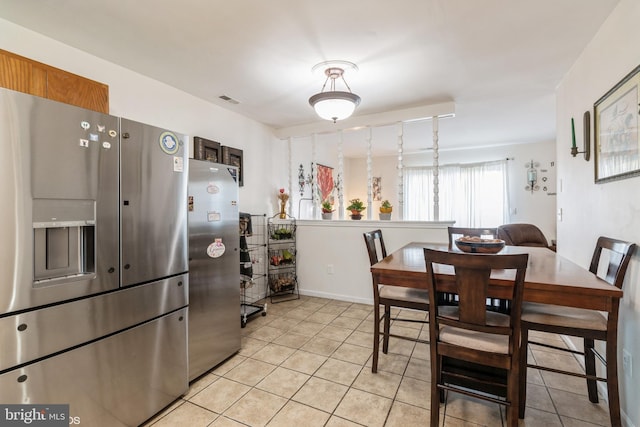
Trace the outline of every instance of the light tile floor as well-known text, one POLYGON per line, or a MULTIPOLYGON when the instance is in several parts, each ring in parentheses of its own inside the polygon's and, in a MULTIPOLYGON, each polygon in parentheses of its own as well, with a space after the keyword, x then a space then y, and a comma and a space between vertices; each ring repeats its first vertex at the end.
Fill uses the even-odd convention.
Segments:
MULTIPOLYGON (((371 374, 373 306, 319 298, 302 296, 299 300, 268 305, 267 315, 253 317, 242 331, 242 348, 238 353, 191 384, 188 393, 146 423, 145 427, 184 426, 194 427, 259 426, 321 426, 330 427, 367 426, 425 426, 429 424, 430 381, 428 345, 391 338, 388 355, 380 354, 378 374, 371 374)), ((583 380, 529 369, 526 419, 520 421, 520 426, 608 426, 609 422, 607 405, 603 398, 598 405, 589 402, 583 380)), ((449 392, 446 404, 441 405, 441 422, 444 427, 465 426, 504 426, 505 412, 504 407, 449 392)), ((559 367, 582 370, 576 359, 561 352, 536 348, 529 355, 536 360, 559 367)), ((428 338, 428 324, 406 323, 391 325, 395 333, 413 337, 428 338)), ((559 336, 531 332, 531 336, 564 345, 559 336)), ((393 316, 426 318, 424 313, 394 310, 393 316)))

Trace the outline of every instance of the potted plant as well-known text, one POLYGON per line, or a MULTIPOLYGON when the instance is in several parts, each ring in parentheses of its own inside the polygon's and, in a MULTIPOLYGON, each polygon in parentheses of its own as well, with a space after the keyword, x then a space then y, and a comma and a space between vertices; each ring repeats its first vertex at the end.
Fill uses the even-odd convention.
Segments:
POLYGON ((328 200, 324 200, 326 201, 323 201, 321 206, 322 212, 322 219, 325 220, 331 220, 332 218, 333 212, 334 210, 332 205, 330 201, 328 200))
POLYGON ((356 220, 360 220, 362 216, 361 212, 366 209, 363 202, 358 198, 357 198, 349 200, 350 204, 346 209, 350 211, 351 211, 351 219, 356 220))
POLYGON ((380 220, 390 220, 391 218, 391 213, 393 208, 389 201, 388 200, 384 200, 381 205, 380 207, 380 211, 379 216, 380 220))

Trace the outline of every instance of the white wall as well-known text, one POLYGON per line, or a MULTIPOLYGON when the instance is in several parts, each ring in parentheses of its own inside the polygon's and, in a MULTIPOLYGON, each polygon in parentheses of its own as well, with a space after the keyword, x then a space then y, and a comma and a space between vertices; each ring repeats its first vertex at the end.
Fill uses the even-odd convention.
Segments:
POLYGON ((256 122, 197 98, 184 92, 81 51, 4 20, 0 19, 0 48, 26 57, 109 85, 111 114, 162 127, 193 136, 199 136, 218 141, 225 145, 243 149, 245 166, 244 175, 245 186, 240 189, 240 210, 262 214, 267 207, 276 202, 276 190, 286 174, 286 161, 279 153, 286 153, 279 142, 273 137, 270 129, 256 122))
MULTIPOLYGON (((312 162, 327 166, 334 168, 333 175, 336 181, 338 173, 338 155, 336 149, 337 134, 330 135, 316 135, 314 142, 314 136, 299 137, 291 139, 291 150, 292 190, 290 202, 292 210, 291 215, 297 218, 306 219, 320 219, 321 215, 320 206, 321 200, 318 199, 314 217, 313 203, 310 199, 312 198, 311 186, 306 184, 301 196, 298 181, 298 172, 301 164, 303 167, 305 179, 308 179, 312 172, 311 167, 312 162)), ((338 209, 338 204, 337 195, 334 190, 335 202, 334 209, 338 209)), ((333 217, 337 219, 340 217, 336 211, 333 217)))
POLYGON ((379 229, 383 232, 387 252, 390 253, 413 241, 448 243, 447 227, 450 223, 421 222, 357 221, 348 219, 343 221, 297 221, 297 247, 298 279, 300 292, 306 295, 337 299, 368 304, 373 304, 373 291, 369 260, 363 238, 363 232, 379 229))
POLYGON ((381 177, 381 201, 373 201, 370 207, 368 203, 368 183, 367 162, 366 158, 350 158, 345 161, 348 166, 349 173, 346 177, 347 187, 345 195, 345 200, 359 198, 364 201, 366 206, 365 215, 371 214, 371 219, 376 220, 379 218, 379 208, 383 200, 388 200, 394 208, 392 215, 392 220, 400 220, 400 206, 398 197, 399 183, 396 157, 373 157, 371 160, 371 171, 372 177, 381 177))
MULTIPOLYGON (((558 191, 558 208, 563 209, 563 218, 557 225, 560 254, 587 268, 597 237, 603 235, 640 243, 640 202, 639 193, 640 181, 638 177, 602 184, 594 184, 594 160, 587 162, 580 156, 574 158, 570 156, 571 132, 570 121, 573 116, 579 124, 585 111, 593 111, 593 104, 597 100, 640 63, 640 50, 637 45, 640 38, 640 3, 636 0, 621 0, 620 4, 609 17, 560 84, 557 91, 557 150, 559 186, 558 191)), ((626 278, 620 311, 618 359, 622 411, 628 425, 640 426, 640 381, 640 262, 637 253, 632 259, 626 278), (632 355, 635 368, 631 377, 626 376, 622 368, 622 349, 626 349, 632 355)), ((578 146, 582 146, 582 126, 576 125, 576 137, 578 146)))
MULTIPOLYGON (((510 223, 534 223, 541 229, 549 241, 556 238, 556 196, 548 194, 556 191, 555 140, 532 144, 517 144, 473 149, 440 151, 439 161, 441 165, 459 163, 469 163, 510 158, 508 170, 509 196, 511 208, 510 223), (531 192, 525 190, 527 169, 524 164, 532 160, 540 164, 538 175, 540 190, 531 192), (548 188, 545 193, 541 180, 543 176, 547 177, 548 188)), ((398 206, 397 192, 399 179, 396 167, 397 157, 377 157, 372 159, 372 176, 382 176, 382 199, 388 198, 394 206, 398 206)), ((366 158, 352 158, 347 161, 349 167, 347 198, 359 197, 366 201, 367 195, 367 175, 366 158)), ((404 167, 433 165, 432 153, 428 152, 424 154, 405 154, 403 160, 404 167)), ((380 201, 373 204, 374 219, 376 219, 380 201)), ((447 136, 440 134, 441 142, 447 136)), ((440 218, 445 221, 451 218, 440 218)))

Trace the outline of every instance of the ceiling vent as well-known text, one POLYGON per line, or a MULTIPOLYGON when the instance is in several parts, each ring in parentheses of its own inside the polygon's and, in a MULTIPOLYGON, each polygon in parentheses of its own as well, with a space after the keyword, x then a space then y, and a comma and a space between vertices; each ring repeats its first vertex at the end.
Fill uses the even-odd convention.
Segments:
POLYGON ((239 104, 240 102, 230 97, 225 95, 222 95, 218 97, 223 100, 232 104, 239 104))

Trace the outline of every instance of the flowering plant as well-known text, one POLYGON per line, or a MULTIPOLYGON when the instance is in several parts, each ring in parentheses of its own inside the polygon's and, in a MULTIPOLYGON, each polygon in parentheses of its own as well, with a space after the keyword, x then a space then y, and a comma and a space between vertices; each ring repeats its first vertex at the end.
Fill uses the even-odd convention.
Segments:
POLYGON ((286 193, 284 188, 280 188, 279 191, 277 198, 282 202, 280 203, 284 203, 289 199, 289 195, 286 193))

